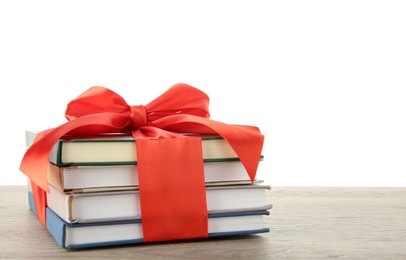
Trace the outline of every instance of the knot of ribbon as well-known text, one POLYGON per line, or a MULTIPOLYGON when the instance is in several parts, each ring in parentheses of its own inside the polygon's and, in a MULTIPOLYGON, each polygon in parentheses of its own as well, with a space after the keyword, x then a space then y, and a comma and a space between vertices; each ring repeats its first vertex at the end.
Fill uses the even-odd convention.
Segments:
POLYGON ((140 106, 131 106, 130 123, 131 121, 131 129, 137 129, 143 126, 147 126, 148 124, 148 118, 146 108, 142 105, 138 105, 140 106))
POLYGON ((144 241, 156 241, 202 237, 207 237, 207 213, 201 142, 200 135, 219 135, 231 146, 244 166, 253 182, 261 155, 264 138, 257 127, 227 124, 209 119, 209 97, 197 88, 181 83, 173 86, 153 101, 144 106, 131 106, 119 95, 109 89, 102 87, 92 87, 67 104, 65 116, 69 121, 59 126, 42 132, 35 142, 26 152, 21 162, 20 170, 29 177, 33 186, 34 198, 38 217, 45 225, 46 192, 49 192, 47 174, 50 153, 55 143, 65 135, 93 135, 107 133, 130 133, 136 141, 137 161, 139 176, 140 201, 144 241), (165 172, 156 164, 171 164, 171 174, 165 172), (182 133, 189 133, 195 135, 186 137, 182 133), (164 215, 170 215, 165 219, 164 215))

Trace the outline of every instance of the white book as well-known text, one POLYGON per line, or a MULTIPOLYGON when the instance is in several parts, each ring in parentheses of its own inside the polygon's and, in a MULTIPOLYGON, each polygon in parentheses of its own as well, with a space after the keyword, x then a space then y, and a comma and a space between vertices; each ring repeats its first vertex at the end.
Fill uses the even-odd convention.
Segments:
MULTIPOLYGON (((50 163, 48 173, 48 182, 53 186, 60 191, 65 192, 73 190, 94 190, 133 189, 138 187, 138 169, 136 165, 124 165, 102 166, 80 166, 60 167, 50 163)), ((204 171, 205 181, 207 185, 223 184, 246 184, 251 183, 249 176, 241 161, 225 161, 223 162, 212 162, 204 163, 204 171)))
MULTIPOLYGON (((141 215, 139 197, 139 191, 135 190, 129 191, 94 192, 88 193, 63 193, 56 189, 50 185, 50 193, 47 193, 47 206, 51 209, 61 218, 68 223, 84 223, 139 219, 141 215)), ((208 213, 240 212, 242 211, 265 210, 269 209, 273 206, 266 201, 266 190, 270 189, 270 186, 257 184, 258 185, 243 185, 221 186, 206 187, 206 196, 208 213)))

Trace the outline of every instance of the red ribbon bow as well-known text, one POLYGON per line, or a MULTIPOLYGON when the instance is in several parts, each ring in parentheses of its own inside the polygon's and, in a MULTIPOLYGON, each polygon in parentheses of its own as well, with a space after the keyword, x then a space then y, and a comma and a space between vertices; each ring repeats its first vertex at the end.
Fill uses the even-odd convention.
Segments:
POLYGON ((199 137, 186 136, 179 133, 208 134, 217 134, 224 138, 234 150, 246 169, 252 181, 254 181, 262 150, 264 138, 257 127, 227 124, 209 119, 209 97, 203 92, 186 84, 178 84, 173 86, 160 96, 145 106, 129 106, 122 97, 107 88, 93 86, 68 104, 65 116, 69 121, 61 126, 41 132, 40 137, 26 152, 21 163, 20 170, 30 178, 33 184, 33 190, 38 218, 45 224, 46 191, 48 191, 47 170, 50 153, 55 143, 65 135, 91 135, 103 133, 131 133, 136 141, 142 221, 144 241, 157 241, 203 237, 207 237, 207 210, 201 146, 201 141, 199 137))

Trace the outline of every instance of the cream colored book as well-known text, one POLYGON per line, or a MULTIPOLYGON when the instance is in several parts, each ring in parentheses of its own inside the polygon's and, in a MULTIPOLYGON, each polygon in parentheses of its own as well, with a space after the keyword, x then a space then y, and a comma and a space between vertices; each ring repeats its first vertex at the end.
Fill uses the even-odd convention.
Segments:
MULTIPOLYGON (((117 134, 112 135, 103 135, 79 138, 76 137, 72 138, 67 137, 58 141, 55 145, 50 156, 50 162, 60 166, 65 166, 78 165, 82 166, 97 165, 135 165, 137 158, 135 141, 132 136, 117 134)), ((202 150, 204 162, 229 161, 240 160, 229 144, 222 138, 218 136, 202 136, 202 150)), ((27 149, 33 142, 36 135, 36 131, 26 131, 26 143, 27 149)))

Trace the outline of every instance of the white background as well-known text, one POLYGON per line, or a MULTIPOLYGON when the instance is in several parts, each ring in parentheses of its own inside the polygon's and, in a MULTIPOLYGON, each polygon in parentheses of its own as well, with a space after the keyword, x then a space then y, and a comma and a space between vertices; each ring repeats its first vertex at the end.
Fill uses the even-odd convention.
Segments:
POLYGON ((404 1, 344 1, 218 1, 22 1, 0 1, 0 79, 1 161, 0 184, 26 184, 25 176, 17 170, 24 151, 24 129, 40 130, 56 126, 65 122, 64 113, 66 104, 91 86, 99 85, 107 87, 122 95, 130 105, 146 104, 175 83, 185 82, 206 92, 211 98, 210 108, 213 119, 234 124, 258 125, 265 136, 264 161, 257 175, 273 186, 299 185, 324 186, 406 186, 406 5, 404 1))

